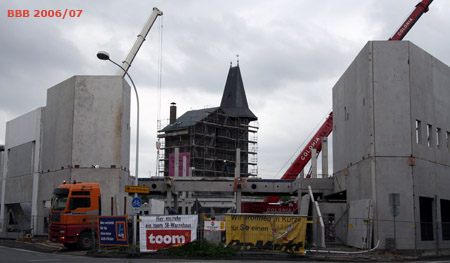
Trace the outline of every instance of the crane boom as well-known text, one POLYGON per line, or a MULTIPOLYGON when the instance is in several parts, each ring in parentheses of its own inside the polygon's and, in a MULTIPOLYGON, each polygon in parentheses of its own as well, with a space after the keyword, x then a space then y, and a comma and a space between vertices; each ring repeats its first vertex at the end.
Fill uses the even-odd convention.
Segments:
POLYGON ((404 37, 418 20, 421 16, 421 15, 429 10, 429 6, 432 2, 434 0, 423 0, 417 4, 415 9, 396 32, 389 40, 402 40, 404 37))
POLYGON ((122 68, 118 71, 116 75, 120 75, 120 76, 124 77, 141 46, 150 30, 152 27, 158 16, 162 16, 164 14, 158 8, 154 7, 153 11, 141 32, 137 37, 137 39, 125 60, 122 63, 122 68))

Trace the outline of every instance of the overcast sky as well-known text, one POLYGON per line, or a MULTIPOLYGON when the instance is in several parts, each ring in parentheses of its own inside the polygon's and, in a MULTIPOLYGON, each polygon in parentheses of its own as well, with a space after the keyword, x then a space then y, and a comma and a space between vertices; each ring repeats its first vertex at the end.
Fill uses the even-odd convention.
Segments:
MULTIPOLYGON (((97 50, 106 50, 117 63, 123 61, 155 6, 165 13, 154 25, 129 71, 138 89, 141 103, 140 156, 139 176, 156 175, 156 126, 158 118, 168 119, 170 102, 177 102, 179 116, 188 110, 219 106, 230 63, 236 64, 236 55, 239 55, 240 67, 250 108, 258 118, 259 127, 258 140, 259 175, 264 178, 279 178, 298 152, 332 109, 332 88, 368 40, 386 40, 392 35, 420 0, 320 0, 316 1, 298 0, 227 0, 190 0, 140 1, 97 0, 93 1, 49 0, 1 0, 0 5, 1 58, 0 71, 0 144, 4 144, 6 122, 46 104, 46 90, 74 75, 102 75, 115 74, 117 70, 113 64, 96 59, 97 50), (81 17, 52 18, 32 17, 35 10, 82 10, 81 17), (7 16, 7 10, 30 10, 30 17, 12 18, 7 16)), ((404 39, 417 45, 446 64, 450 65, 450 0, 436 0, 404 39)), ((134 132, 132 130, 130 166, 134 175, 134 132)), ((131 126, 135 128, 135 105, 132 104, 131 126)))

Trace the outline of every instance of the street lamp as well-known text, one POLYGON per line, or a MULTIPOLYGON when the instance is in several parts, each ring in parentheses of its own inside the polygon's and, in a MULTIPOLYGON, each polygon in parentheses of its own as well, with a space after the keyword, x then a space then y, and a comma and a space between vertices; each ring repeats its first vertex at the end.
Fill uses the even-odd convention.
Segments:
MULTIPOLYGON (((130 80, 134 89, 136 95, 137 109, 136 140, 136 153, 135 174, 135 186, 138 186, 138 176, 139 154, 139 99, 137 90, 135 85, 131 77, 128 73, 123 67, 112 60, 110 58, 109 53, 108 53, 104 51, 99 51, 97 54, 98 59, 103 60, 108 60, 123 70, 130 80)), ((136 235, 137 231, 136 230, 137 224, 136 222, 137 216, 134 212, 133 215, 133 245, 135 250, 136 248, 136 235)), ((138 193, 135 193, 134 198, 138 197, 138 193)))

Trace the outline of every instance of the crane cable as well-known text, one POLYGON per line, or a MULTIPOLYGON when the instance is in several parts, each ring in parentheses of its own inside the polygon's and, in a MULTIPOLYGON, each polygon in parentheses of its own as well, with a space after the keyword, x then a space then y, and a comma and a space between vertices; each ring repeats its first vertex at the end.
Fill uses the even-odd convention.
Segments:
MULTIPOLYGON (((157 106, 157 121, 160 121, 161 115, 161 111, 162 83, 162 63, 163 35, 163 16, 160 16, 160 20, 159 21, 160 25, 159 30, 159 37, 158 58, 158 79, 157 106)), ((156 128, 159 129, 159 128, 160 127, 156 128)))
POLYGON ((325 115, 322 119, 311 132, 291 156, 280 169, 272 178, 273 179, 278 176, 281 172, 286 166, 293 158, 294 156, 298 155, 297 152, 299 152, 301 148, 304 148, 305 146, 314 134, 322 124, 323 122, 327 117, 332 110, 329 110, 327 115, 325 115))
MULTIPOLYGON (((156 115, 157 119, 156 127, 158 132, 162 127, 160 127, 161 123, 161 111, 162 89, 162 62, 163 40, 163 17, 165 16, 160 16, 159 24, 160 22, 159 31, 159 37, 158 58, 158 77, 157 98, 157 111, 156 115)), ((156 176, 159 176, 160 171, 159 170, 159 158, 160 153, 159 151, 161 143, 159 137, 156 142, 157 150, 156 163, 155 161, 156 176)))

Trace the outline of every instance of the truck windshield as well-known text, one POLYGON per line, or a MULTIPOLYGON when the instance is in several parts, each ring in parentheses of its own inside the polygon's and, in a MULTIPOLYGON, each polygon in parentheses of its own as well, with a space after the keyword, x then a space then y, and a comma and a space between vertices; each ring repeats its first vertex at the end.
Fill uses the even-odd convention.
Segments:
POLYGON ((52 210, 57 210, 61 211, 65 209, 67 204, 67 200, 69 191, 68 189, 64 189, 58 188, 54 190, 54 191, 52 199, 52 210))

